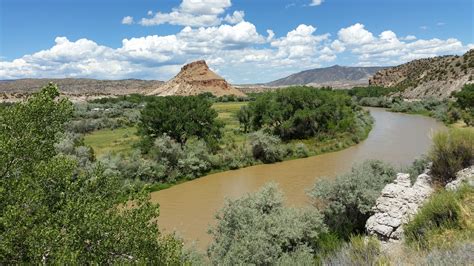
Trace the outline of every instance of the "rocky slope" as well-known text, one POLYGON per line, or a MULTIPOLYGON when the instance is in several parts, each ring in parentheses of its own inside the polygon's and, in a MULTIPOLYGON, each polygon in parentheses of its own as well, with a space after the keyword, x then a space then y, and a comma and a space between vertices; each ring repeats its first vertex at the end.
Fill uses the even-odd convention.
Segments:
POLYGON ((71 98, 90 98, 108 96, 125 95, 135 93, 146 94, 152 91, 157 87, 162 85, 165 82, 156 80, 138 80, 134 79, 118 80, 102 80, 75 78, 67 78, 63 79, 23 79, 8 81, 0 81, 0 101, 14 101, 25 97, 51 82, 58 84, 61 93, 71 98))
POLYGON ((230 95, 245 96, 245 94, 238 90, 228 83, 221 77, 209 69, 209 68, 204 60, 200 60, 188 64, 182 67, 180 72, 175 77, 156 89, 149 94, 152 95, 164 96, 173 95, 197 95, 205 92, 209 92, 216 96, 230 95))
POLYGON ((384 67, 347 67, 337 65, 325 68, 320 68, 303 71, 275 81, 264 84, 267 86, 278 86, 301 85, 309 85, 317 87, 324 86, 330 86, 340 88, 349 88, 358 85, 367 85, 369 77, 373 75, 378 71, 384 69, 384 67))
POLYGON ((474 50, 470 50, 462 56, 445 56, 415 60, 398 66, 378 71, 374 76, 369 79, 369 84, 372 85, 398 88, 402 90, 400 96, 411 99, 432 97, 439 98, 446 98, 450 96, 452 92, 460 90, 464 84, 473 82, 474 76, 474 50))

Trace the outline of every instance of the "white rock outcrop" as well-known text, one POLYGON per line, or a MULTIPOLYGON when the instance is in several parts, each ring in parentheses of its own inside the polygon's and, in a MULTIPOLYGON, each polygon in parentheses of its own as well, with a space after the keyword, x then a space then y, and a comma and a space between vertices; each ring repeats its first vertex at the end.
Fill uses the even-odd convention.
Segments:
POLYGON ((403 230, 402 225, 407 223, 410 219, 418 210, 419 206, 432 194, 433 190, 431 186, 431 177, 426 173, 419 175, 412 187, 409 174, 399 173, 394 182, 385 186, 376 202, 376 206, 373 208, 375 212, 366 222, 366 229, 369 234, 378 236, 381 240, 399 240, 403 235, 403 230))
POLYGON ((466 168, 456 173, 456 179, 452 181, 445 186, 447 190, 456 190, 464 183, 468 184, 470 186, 474 187, 474 165, 470 166, 472 167, 466 168))

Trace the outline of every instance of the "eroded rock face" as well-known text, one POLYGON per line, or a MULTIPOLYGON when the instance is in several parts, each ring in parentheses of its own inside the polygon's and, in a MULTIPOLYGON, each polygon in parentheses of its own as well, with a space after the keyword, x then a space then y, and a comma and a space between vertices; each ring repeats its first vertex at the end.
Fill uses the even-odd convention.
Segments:
POLYGON ((224 79, 212 71, 208 66, 204 60, 200 60, 188 64, 182 67, 180 72, 172 79, 152 92, 151 95, 165 96, 176 95, 186 96, 193 95, 197 95, 202 93, 209 92, 216 96, 232 95, 241 96, 245 96, 245 94, 232 86, 224 79))
POLYGON ((470 167, 462 170, 456 173, 456 179, 452 181, 445 186, 447 190, 456 190, 464 183, 474 187, 474 164, 470 167))
POLYGON ((368 219, 366 225, 366 229, 369 234, 377 236, 383 240, 399 240, 403 235, 403 230, 402 226, 407 223, 426 199, 432 194, 433 190, 431 186, 431 177, 425 173, 418 176, 412 187, 409 174, 398 173, 394 182, 385 186, 376 202, 376 206, 374 208, 375 214, 368 219))

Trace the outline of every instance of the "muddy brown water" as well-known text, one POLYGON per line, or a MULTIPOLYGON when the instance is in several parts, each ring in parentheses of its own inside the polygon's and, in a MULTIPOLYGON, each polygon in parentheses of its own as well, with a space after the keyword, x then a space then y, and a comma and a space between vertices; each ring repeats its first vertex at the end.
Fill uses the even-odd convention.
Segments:
POLYGON ((431 144, 431 137, 435 131, 441 130, 445 127, 433 119, 421 116, 393 113, 377 108, 368 108, 375 119, 374 126, 367 139, 359 144, 344 150, 302 159, 298 159, 274 164, 260 165, 208 175, 164 190, 151 193, 152 201, 160 204, 159 226, 165 232, 169 233, 174 231, 185 240, 188 245, 192 243, 197 249, 205 250, 211 239, 207 233, 209 226, 215 223, 215 214, 224 204, 226 198, 234 199, 257 190, 269 182, 276 182, 283 191, 288 205, 293 206, 303 206, 309 202, 306 192, 315 182, 320 177, 331 177, 348 171, 353 164, 368 159, 380 159, 391 163, 395 166, 405 166, 412 162, 415 158, 427 152, 431 144))

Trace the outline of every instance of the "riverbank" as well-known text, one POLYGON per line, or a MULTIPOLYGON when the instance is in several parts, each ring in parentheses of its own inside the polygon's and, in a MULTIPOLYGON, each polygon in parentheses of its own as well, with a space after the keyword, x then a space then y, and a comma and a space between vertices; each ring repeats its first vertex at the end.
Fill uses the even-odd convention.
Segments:
MULTIPOLYGON (((250 134, 242 132, 237 114, 241 107, 247 105, 247 102, 231 102, 223 103, 219 102, 213 104, 213 108, 218 112, 218 119, 224 123, 223 134, 220 144, 220 151, 213 155, 210 159, 212 165, 209 170, 200 175, 193 178, 178 178, 171 182, 157 182, 147 186, 150 192, 166 189, 171 187, 205 175, 218 173, 230 170, 234 170, 256 165, 264 164, 265 163, 252 157, 250 143, 250 134), (226 161, 226 164, 214 164, 213 161, 226 161)), ((361 127, 361 132, 353 133, 346 132, 332 136, 328 136, 299 140, 293 140, 279 143, 277 148, 283 152, 281 161, 286 161, 301 158, 319 155, 331 152, 339 151, 353 146, 367 138, 373 126, 373 119, 369 112, 360 109, 357 114, 360 119, 364 123, 361 127)), ((112 155, 121 156, 125 159, 132 156, 140 139, 136 135, 136 127, 126 127, 128 128, 108 129, 94 131, 85 135, 84 140, 85 144, 93 148, 96 156, 100 159, 112 155)))
POLYGON ((215 223, 214 217, 216 211, 222 207, 226 198, 235 199, 258 190, 265 184, 273 182, 278 184, 285 196, 287 204, 291 206, 306 206, 309 202, 305 191, 314 185, 315 180, 326 177, 331 178, 337 175, 345 173, 350 170, 353 164, 369 159, 380 159, 400 168, 410 165, 414 159, 419 157, 427 152, 432 143, 430 137, 434 132, 446 129, 443 125, 430 118, 389 112, 380 108, 369 108, 375 121, 367 139, 346 149, 335 152, 329 152, 316 156, 294 160, 290 160, 273 164, 263 164, 240 169, 212 174, 159 191, 151 193, 151 201, 160 203, 160 218, 158 222, 161 228, 170 233, 176 231, 185 241, 189 246, 194 244, 201 250, 205 250, 210 240, 207 230, 209 226, 215 223))

